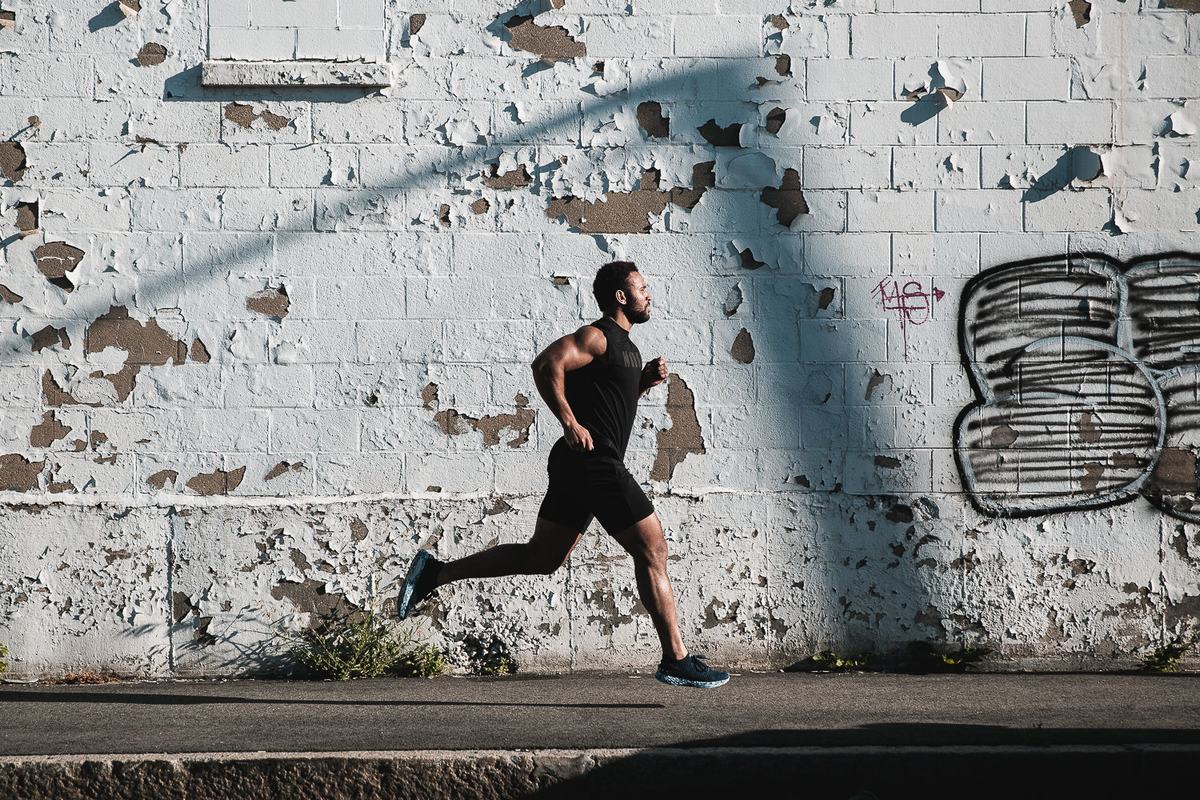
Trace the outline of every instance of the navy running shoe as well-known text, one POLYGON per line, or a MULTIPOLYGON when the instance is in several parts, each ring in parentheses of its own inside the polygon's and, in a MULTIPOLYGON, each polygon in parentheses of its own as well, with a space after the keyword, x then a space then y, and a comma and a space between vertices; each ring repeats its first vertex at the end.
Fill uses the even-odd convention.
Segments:
POLYGON ((717 670, 704 663, 705 654, 690 654, 677 661, 663 660, 660 664, 655 677, 661 682, 672 685, 705 688, 714 688, 727 683, 731 675, 727 672, 717 670))
POLYGON ((436 576, 444 563, 433 557, 429 551, 422 549, 417 552, 410 565, 403 585, 397 599, 397 614, 400 619, 405 619, 414 608, 436 590, 436 576))

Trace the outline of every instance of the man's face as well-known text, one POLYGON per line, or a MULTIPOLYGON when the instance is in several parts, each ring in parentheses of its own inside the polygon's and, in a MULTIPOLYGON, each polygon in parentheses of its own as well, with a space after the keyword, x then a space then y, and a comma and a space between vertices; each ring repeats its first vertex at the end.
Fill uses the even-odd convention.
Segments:
POLYGON ((626 298, 624 309, 626 317, 633 323, 644 323, 650 319, 652 297, 650 293, 645 279, 640 272, 635 271, 630 273, 626 280, 626 288, 623 292, 626 298))

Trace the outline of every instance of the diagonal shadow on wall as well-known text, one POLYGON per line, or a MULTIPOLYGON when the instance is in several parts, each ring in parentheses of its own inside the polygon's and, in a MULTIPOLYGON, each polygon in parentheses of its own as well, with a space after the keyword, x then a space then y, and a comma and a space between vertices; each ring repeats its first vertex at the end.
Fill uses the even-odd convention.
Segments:
MULTIPOLYGON (((480 147, 446 147, 449 156, 408 168, 402 185, 366 186, 346 192, 351 200, 366 204, 380 196, 412 197, 422 192, 453 191, 446 174, 482 166, 501 152, 519 147, 538 148, 548 132, 605 115, 628 114, 641 101, 656 101, 668 110, 691 107, 727 126, 741 114, 752 144, 731 147, 683 139, 693 162, 714 161, 716 187, 690 211, 668 210, 667 228, 695 232, 692 220, 704 216, 716 252, 708 266, 713 277, 754 286, 746 305, 752 313, 753 358, 745 362, 745 337, 717 341, 713 347, 740 350, 735 359, 755 375, 753 402, 760 408, 770 407, 787 432, 789 411, 800 441, 777 440, 769 456, 755 455, 756 491, 791 490, 771 503, 763 553, 767 582, 754 623, 769 639, 772 658, 789 660, 823 646, 871 647, 910 634, 908 615, 921 616, 927 593, 920 575, 908 561, 921 556, 920 524, 937 518, 936 508, 900 495, 870 494, 864 486, 847 493, 842 452, 853 444, 847 422, 847 391, 878 392, 863 364, 804 352, 806 332, 817 342, 840 341, 838 353, 858 351, 869 331, 849 325, 822 331, 825 323, 845 318, 845 283, 830 280, 820 252, 840 228, 806 238, 806 215, 799 211, 787 228, 779 220, 779 207, 764 202, 764 191, 796 192, 798 196, 769 195, 776 203, 803 203, 801 146, 777 146, 759 119, 797 99, 794 93, 748 83, 742 64, 726 65, 708 58, 687 71, 586 101, 579 110, 523 123, 518 137, 490 139, 480 147), (762 155, 773 161, 773 184, 762 180, 762 155), (796 171, 791 186, 787 170, 796 171)), ((280 260, 294 234, 282 231, 239 237, 236 243, 204 248, 202 257, 194 253, 187 230, 182 230, 182 268, 178 274, 160 272, 139 276, 135 292, 140 305, 168 301, 179 286, 202 291, 202 284, 236 274, 258 275, 269 264, 268 278, 287 276, 280 260)), ((235 91, 202 88, 197 67, 167 80, 165 99, 170 102, 305 101, 350 104, 363 98, 363 92, 342 89, 235 91)), ((68 302, 71 319, 94 320, 111 311, 114 297, 80 286, 68 302)), ((721 416, 723 439, 739 438, 736 415, 721 416)), ((538 174, 529 191, 549 196, 547 176, 538 174)), ((875 406, 862 403, 852 420, 863 423, 875 406)), ((435 223, 422 229, 429 238, 442 235, 435 223)), ((720 448, 709 445, 710 458, 721 458, 720 448)), ((645 168, 657 168, 652 151, 645 168)), ((763 73, 772 70, 770 59, 763 59, 763 73)), ((422 100, 407 100, 403 107, 419 106, 422 100)), ((607 260, 598 245, 596 263, 607 260)), ((642 264, 646 271, 670 266, 642 264)), ((742 623, 736 614, 724 625, 742 623)))

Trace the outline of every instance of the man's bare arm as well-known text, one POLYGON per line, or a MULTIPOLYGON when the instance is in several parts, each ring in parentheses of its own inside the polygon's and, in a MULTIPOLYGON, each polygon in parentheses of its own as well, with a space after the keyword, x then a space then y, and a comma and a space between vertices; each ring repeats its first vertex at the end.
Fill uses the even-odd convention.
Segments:
POLYGON ((555 341, 539 354, 532 363, 535 385, 552 412, 565 428, 576 424, 575 416, 565 397, 565 373, 585 366, 595 358, 604 354, 607 342, 603 333, 598 328, 588 325, 555 341))
POLYGON ((563 337, 553 343, 534 360, 532 367, 535 383, 540 393, 562 425, 567 446, 573 451, 592 451, 594 447, 590 431, 578 422, 565 397, 565 373, 584 366, 606 351, 606 338, 601 331, 591 326, 585 326, 574 333, 563 337))

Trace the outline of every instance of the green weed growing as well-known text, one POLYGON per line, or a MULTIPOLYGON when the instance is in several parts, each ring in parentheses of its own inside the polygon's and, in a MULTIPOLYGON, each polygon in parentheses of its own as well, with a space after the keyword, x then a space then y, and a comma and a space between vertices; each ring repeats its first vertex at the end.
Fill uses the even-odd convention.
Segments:
POLYGON ((418 634, 414 629, 368 611, 358 610, 347 613, 332 613, 320 618, 318 622, 298 634, 288 634, 284 637, 291 642, 289 653, 302 670, 318 677, 342 680, 364 677, 379 677, 386 674, 431 677, 445 671, 445 663, 440 653, 432 646, 418 643, 418 634))
POLYGON ((421 644, 401 654, 393 664, 390 671, 394 674, 401 677, 432 677, 442 674, 446 671, 446 664, 443 653, 432 645, 421 644))
POLYGON ((938 654, 944 667, 949 671, 955 671, 962 672, 975 665, 992 652, 990 648, 967 646, 963 646, 957 651, 938 654))
POLYGON ((992 652, 990 648, 964 645, 953 651, 943 651, 926 641, 914 641, 909 643, 907 655, 912 669, 921 672, 966 672, 992 652))
POLYGON ((1179 673, 1179 660, 1190 648, 1195 642, 1194 638, 1187 638, 1179 634, 1175 634, 1170 641, 1156 648, 1142 660, 1143 670, 1147 672, 1162 673, 1179 673))
POLYGON ((827 649, 818 652, 786 668, 785 671, 796 672, 812 672, 827 671, 836 672, 860 670, 864 670, 873 654, 865 653, 855 656, 842 655, 827 649))

